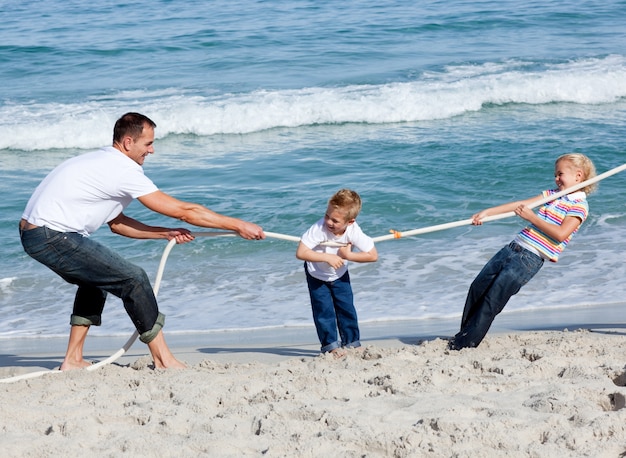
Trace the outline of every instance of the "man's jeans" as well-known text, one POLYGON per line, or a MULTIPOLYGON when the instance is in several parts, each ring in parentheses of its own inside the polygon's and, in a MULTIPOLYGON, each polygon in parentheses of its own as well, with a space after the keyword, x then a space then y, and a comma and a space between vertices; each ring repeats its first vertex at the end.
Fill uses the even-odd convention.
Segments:
POLYGON ((502 310, 511 297, 517 293, 541 268, 544 262, 543 258, 523 248, 514 242, 512 242, 497 253, 484 267, 473 282, 468 293, 462 319, 460 331, 449 344, 451 349, 459 349, 467 347, 477 347, 486 335, 494 319, 502 310))
POLYGON ((122 299, 125 308, 140 335, 142 341, 148 343, 156 336, 163 325, 164 316, 159 313, 155 296, 146 273, 143 269, 127 261, 107 247, 77 233, 58 232, 45 227, 41 227, 20 232, 21 240, 25 251, 34 259, 45 265, 62 277, 65 281, 78 286, 71 321, 71 325, 100 325, 102 312, 108 292, 122 299))
POLYGON ((305 265, 305 270, 312 308, 314 321, 321 346, 321 352, 328 352, 341 346, 354 347, 360 347, 360 336, 356 310, 353 303, 353 294, 348 271, 340 278, 332 282, 325 282, 312 277, 308 272, 305 265), (337 328, 341 339, 341 344, 337 336, 337 328))

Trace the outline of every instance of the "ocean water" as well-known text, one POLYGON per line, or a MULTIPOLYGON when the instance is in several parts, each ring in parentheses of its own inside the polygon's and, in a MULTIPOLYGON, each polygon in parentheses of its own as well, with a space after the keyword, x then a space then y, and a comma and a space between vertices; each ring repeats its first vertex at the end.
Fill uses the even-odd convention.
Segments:
MULTIPOLYGON (((201 203, 216 211, 256 222, 268 231, 299 236, 324 213, 328 198, 341 187, 351 187, 360 193, 365 203, 357 221, 370 236, 377 236, 466 219, 483 208, 538 194, 553 185, 553 162, 559 154, 575 151, 591 156, 600 174, 623 164, 626 133, 626 3, 622 1, 439 1, 337 2, 294 0, 242 1, 101 1, 86 7, 83 1, 0 1, 0 236, 0 338, 66 335, 75 289, 23 253, 16 226, 27 200, 39 181, 62 160, 111 143, 113 121, 126 111, 142 111, 157 123, 155 151, 143 168, 161 189, 181 199, 201 203)), ((167 315, 166 333, 313 325, 301 261, 295 259, 296 243, 272 238, 254 242, 232 237, 200 237, 194 242, 174 247, 168 259, 159 294, 160 309, 167 315)), ((460 317, 469 284, 487 260, 525 225, 519 218, 509 218, 477 227, 465 226, 403 239, 378 242, 379 262, 349 265, 360 322, 460 317)), ((608 177, 589 198, 592 213, 558 263, 547 265, 507 306, 506 311, 624 303, 626 236, 626 174, 608 177)), ((106 226, 92 236, 142 266, 154 279, 166 242, 129 240, 110 233, 106 226)), ((97 336, 131 334, 133 328, 119 300, 110 296, 97 336)), ((182 225, 133 203, 125 213, 145 222, 176 227, 182 225)))

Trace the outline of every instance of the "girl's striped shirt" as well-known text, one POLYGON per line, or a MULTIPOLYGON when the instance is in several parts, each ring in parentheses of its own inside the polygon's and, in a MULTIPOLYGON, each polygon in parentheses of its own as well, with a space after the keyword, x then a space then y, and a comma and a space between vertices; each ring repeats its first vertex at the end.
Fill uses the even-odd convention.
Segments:
MULTIPOLYGON (((567 216, 578 217, 581 221, 581 225, 587 218, 589 209, 585 192, 579 191, 559 198, 545 204, 539 209, 538 216, 552 224, 560 225, 567 216)), ((573 231, 568 238, 560 242, 545 234, 536 227, 531 224, 518 234, 515 241, 522 246, 528 247, 533 251, 537 252, 540 256, 553 262, 557 262, 560 254, 580 227, 580 225, 573 231)), ((555 188, 554 190, 543 191, 542 196, 547 197, 558 192, 555 188)))

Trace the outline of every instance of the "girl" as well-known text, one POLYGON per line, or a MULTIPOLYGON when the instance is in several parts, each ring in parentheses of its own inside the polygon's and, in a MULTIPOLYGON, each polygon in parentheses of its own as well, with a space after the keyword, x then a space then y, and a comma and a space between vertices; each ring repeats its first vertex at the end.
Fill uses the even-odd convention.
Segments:
POLYGON ((509 299, 539 271, 545 260, 557 262, 560 254, 588 216, 588 206, 586 195, 594 191, 596 186, 594 183, 578 191, 544 204, 536 215, 528 206, 537 201, 594 177, 596 173, 592 161, 583 154, 572 153, 560 156, 555 162, 555 180, 557 189, 545 191, 539 196, 486 209, 472 216, 474 225, 480 225, 485 217, 512 211, 530 223, 509 245, 501 249, 484 267, 473 282, 468 293, 463 314, 460 332, 449 342, 448 349, 457 350, 468 347, 477 347, 485 336, 497 314, 501 312, 509 299))

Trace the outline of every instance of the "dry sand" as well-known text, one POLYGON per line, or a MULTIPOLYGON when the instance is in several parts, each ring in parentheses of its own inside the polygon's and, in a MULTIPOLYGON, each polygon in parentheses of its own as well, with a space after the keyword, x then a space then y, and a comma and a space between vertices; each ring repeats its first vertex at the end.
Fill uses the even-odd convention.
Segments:
MULTIPOLYGON (((141 343, 117 362, 94 371, 60 372, 17 382, 0 384, 0 432, 2 457, 89 456, 220 456, 322 457, 618 457, 626 454, 626 333, 622 326, 596 326, 593 330, 492 331, 479 348, 448 352, 445 339, 437 337, 382 337, 364 341, 364 351, 351 351, 343 360, 320 354, 314 339, 302 344, 268 345, 264 343, 180 347, 175 338, 169 342, 178 356, 190 364, 190 369, 179 371, 154 370, 141 343)), ((59 363, 62 353, 19 355, 5 353, 0 378, 59 363)), ((313 334, 298 333, 308 339, 313 334)))

